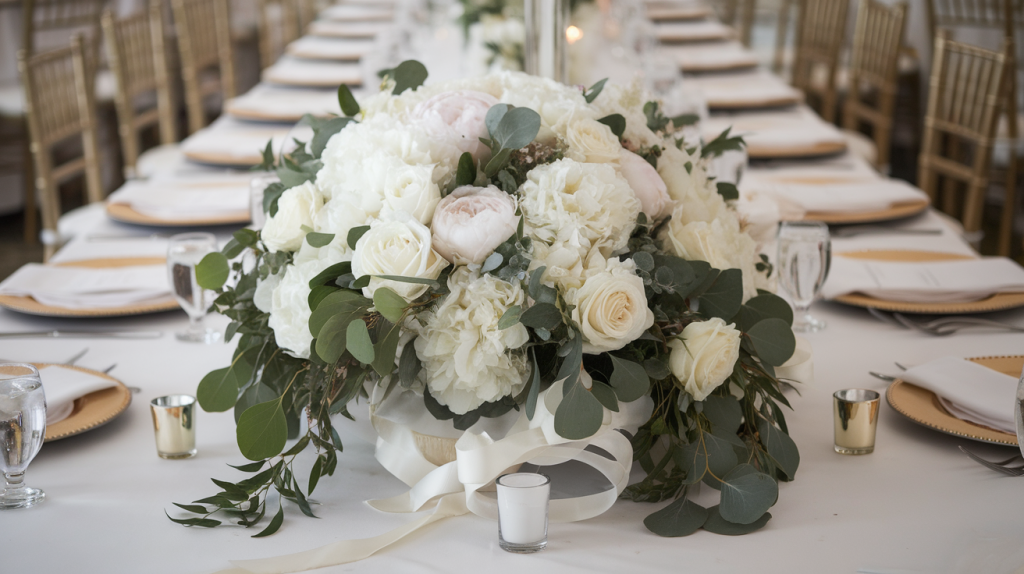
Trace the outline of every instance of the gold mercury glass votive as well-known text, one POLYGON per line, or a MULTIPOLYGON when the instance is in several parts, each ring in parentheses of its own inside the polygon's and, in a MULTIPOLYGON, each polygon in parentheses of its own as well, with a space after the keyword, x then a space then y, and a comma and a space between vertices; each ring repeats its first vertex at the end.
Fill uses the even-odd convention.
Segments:
POLYGON ((170 459, 178 459, 189 458, 195 455, 197 451, 195 444, 195 407, 196 399, 188 395, 169 395, 156 398, 151 401, 151 410, 155 434, 157 453, 161 458, 170 459))
POLYGON ((880 396, 878 392, 864 389, 847 389, 834 392, 834 448, 836 452, 843 454, 858 455, 871 453, 874 449, 878 415, 880 404, 880 396))

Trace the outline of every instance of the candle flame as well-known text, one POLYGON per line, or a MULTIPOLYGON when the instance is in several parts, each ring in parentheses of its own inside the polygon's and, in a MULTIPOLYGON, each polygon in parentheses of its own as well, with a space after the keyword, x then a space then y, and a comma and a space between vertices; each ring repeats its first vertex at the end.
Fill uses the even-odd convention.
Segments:
POLYGON ((573 44, 582 38, 584 35, 583 31, 579 28, 571 24, 566 30, 566 39, 569 44, 573 44))

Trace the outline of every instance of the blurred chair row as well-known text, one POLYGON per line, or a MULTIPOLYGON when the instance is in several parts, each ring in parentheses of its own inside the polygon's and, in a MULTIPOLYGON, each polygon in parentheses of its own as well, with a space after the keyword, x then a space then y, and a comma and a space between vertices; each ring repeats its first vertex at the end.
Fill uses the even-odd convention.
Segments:
MULTIPOLYGON (((961 220, 969 238, 980 243, 983 210, 990 183, 1003 187, 997 249, 1000 254, 1010 254, 1015 211, 1018 165, 1019 123, 1017 36, 1024 28, 1024 0, 927 0, 927 13, 934 44, 927 102, 918 165, 918 185, 932 196, 936 206, 961 220), (988 30, 1002 38, 1003 50, 992 51, 952 41, 952 33, 967 28, 988 30), (999 156, 997 169, 993 169, 993 155, 999 156)), ((783 0, 783 16, 788 14, 794 4, 797 11, 791 82, 806 93, 809 102, 827 121, 838 121, 843 126, 851 149, 871 162, 881 171, 888 173, 900 75, 906 51, 903 45, 908 8, 906 2, 884 3, 877 0, 859 0, 848 66, 843 65, 850 0, 783 0), (870 133, 870 140, 860 130, 870 133)), ((781 64, 783 50, 776 50, 776 65, 781 64)), ((785 38, 785 25, 779 24, 779 38, 785 38)))
MULTIPOLYGON (((146 178, 183 160, 178 146, 179 100, 183 100, 188 134, 203 128, 219 111, 223 101, 236 95, 236 65, 228 0, 170 0, 171 26, 167 26, 168 5, 161 0, 153 0, 145 11, 119 19, 110 10, 103 10, 103 0, 26 0, 26 24, 24 45, 18 56, 24 94, 24 118, 33 161, 31 184, 26 186, 26 235, 35 234, 35 200, 39 198, 45 258, 49 257, 62 242, 56 226, 61 214, 60 185, 78 175, 83 175, 86 202, 102 201, 96 110, 96 80, 100 38, 103 42, 116 89, 114 98, 125 178, 146 178), (33 52, 34 31, 59 28, 75 33, 69 47, 40 53, 33 52), (173 61, 180 63, 181 98, 174 70, 173 61), (144 142, 155 139, 160 144, 143 152, 144 142), (155 130, 155 138, 144 137, 155 130)), ((279 37, 282 47, 299 35, 312 16, 309 5, 298 0, 282 11, 282 5, 292 0, 260 0, 260 48, 269 43, 266 37, 279 37)), ((265 66, 278 56, 269 49, 263 53, 265 66)))

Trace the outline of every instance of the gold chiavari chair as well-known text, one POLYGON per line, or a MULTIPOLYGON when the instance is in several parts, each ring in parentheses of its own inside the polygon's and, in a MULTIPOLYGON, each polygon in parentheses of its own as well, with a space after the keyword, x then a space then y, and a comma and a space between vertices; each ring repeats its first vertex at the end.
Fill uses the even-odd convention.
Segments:
POLYGON ((101 19, 108 56, 117 81, 116 104, 125 175, 126 178, 150 175, 144 167, 148 159, 177 152, 176 139, 175 112, 164 42, 163 6, 161 0, 153 0, 148 10, 126 18, 116 19, 112 11, 106 11, 101 19), (155 125, 158 129, 161 146, 141 154, 142 132, 155 125))
POLYGON ((259 0, 259 8, 257 25, 260 61, 261 68, 265 68, 273 64, 284 53, 286 46, 300 36, 299 9, 298 3, 293 0, 259 0))
POLYGON ((777 15, 775 45, 772 65, 772 69, 776 74, 783 75, 787 63, 788 41, 791 19, 791 13, 795 4, 794 0, 779 0, 779 6, 777 15))
POLYGON ((320 3, 315 0, 294 0, 297 6, 297 22, 300 36, 306 34, 310 24, 315 20, 321 9, 326 7, 325 3, 320 3))
POLYGON ((70 47, 30 56, 23 50, 19 52, 19 67, 26 96, 26 114, 35 169, 35 186, 40 198, 43 229, 44 257, 48 259, 56 250, 60 242, 58 223, 61 213, 59 185, 80 173, 84 177, 87 203, 98 202, 104 198, 101 187, 94 99, 85 54, 84 41, 81 35, 75 34, 70 47), (81 156, 57 165, 51 153, 56 145, 76 137, 81 138, 81 156))
POLYGON ((1002 52, 995 52, 949 40, 949 31, 941 30, 936 38, 921 152, 919 158, 918 185, 929 194, 935 204, 951 215, 959 215, 967 234, 980 231, 985 193, 988 187, 992 156, 1001 99, 1005 97, 1010 69, 1012 46, 1008 45, 1002 52), (943 178, 941 205, 939 201, 939 178, 943 178))
POLYGON ((798 22, 796 32, 795 52, 792 76, 792 85, 803 90, 813 100, 817 101, 816 111, 827 121, 832 122, 835 118, 838 94, 836 79, 839 68, 839 60, 845 37, 849 0, 800 0, 798 22), (826 81, 820 83, 815 81, 815 75, 822 69, 826 81))
POLYGON ((745 46, 749 47, 751 43, 751 37, 756 7, 756 0, 718 0, 714 5, 717 17, 720 21, 733 27, 738 33, 739 39, 745 46))
POLYGON ((980 30, 989 30, 1002 35, 1004 42, 1013 43, 1007 56, 1010 60, 1009 69, 1016 72, 1008 74, 1006 99, 1001 106, 1004 122, 996 132, 1002 136, 1000 144, 1008 151, 1003 175, 1004 205, 1001 215, 998 251, 1001 255, 1010 255, 1014 218, 1016 211, 1016 194, 1018 167, 1017 147, 1020 143, 1021 130, 1018 98, 1020 94, 1018 66, 1022 63, 1017 57, 1015 48, 1019 48, 1023 39, 1017 37, 1016 31, 1024 27, 1024 0, 929 0, 927 4, 928 12, 928 22, 934 38, 940 29, 953 31, 966 28, 980 30))
POLYGON ((189 134, 195 132, 207 124, 204 102, 206 96, 219 92, 225 100, 237 95, 230 15, 228 0, 172 0, 172 9, 177 36, 188 117, 189 134), (214 68, 219 71, 219 82, 204 81, 214 68))
POLYGON ((849 70, 849 88, 844 107, 843 125, 846 130, 855 131, 864 123, 870 126, 874 145, 875 167, 884 172, 888 170, 895 105, 898 86, 899 60, 903 37, 907 4, 903 2, 891 7, 875 0, 860 0, 852 50, 852 61, 849 70))

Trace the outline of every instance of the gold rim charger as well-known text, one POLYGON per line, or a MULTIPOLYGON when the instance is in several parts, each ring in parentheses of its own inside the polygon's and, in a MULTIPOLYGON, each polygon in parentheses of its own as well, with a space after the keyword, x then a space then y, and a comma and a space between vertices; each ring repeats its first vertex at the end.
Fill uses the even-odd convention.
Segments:
POLYGON ((707 104, 710 109, 717 110, 748 109, 780 107, 798 104, 802 101, 802 97, 796 95, 771 98, 759 98, 753 93, 749 99, 739 100, 734 99, 724 100, 720 100, 708 99, 707 104))
POLYGON ((49 442, 73 436, 98 427, 112 420, 124 412, 130 404, 132 399, 131 391, 120 381, 104 373, 80 367, 65 365, 52 365, 38 362, 35 366, 40 369, 47 366, 58 366, 83 372, 115 382, 116 386, 90 393, 75 400, 72 413, 66 418, 51 425, 47 425, 44 442, 49 442))
MULTIPOLYGON (((86 309, 70 309, 42 304, 31 297, 0 295, 0 307, 27 314, 54 317, 84 317, 95 318, 145 314, 179 309, 177 301, 170 295, 166 301, 144 304, 134 304, 117 307, 86 309)), ((59 266, 72 266, 92 268, 111 268, 146 265, 165 264, 167 259, 160 257, 135 257, 133 258, 115 258, 95 259, 65 262, 53 264, 59 266)))
MULTIPOLYGON (((889 301, 855 293, 836 297, 834 301, 855 306, 880 309, 884 311, 923 314, 964 314, 979 313, 1003 310, 1024 306, 1024 293, 997 293, 981 300, 968 302, 942 303, 918 303, 899 301, 889 301)), ((972 258, 966 255, 936 252, 903 250, 881 250, 877 251, 863 251, 840 253, 835 256, 882 261, 899 262, 916 262, 961 260, 972 258)))
MULTIPOLYGON (((932 429, 948 434, 983 442, 1012 446, 1018 446, 1017 437, 1012 434, 982 426, 956 417, 945 410, 934 393, 898 379, 888 387, 886 394, 887 400, 893 409, 915 422, 932 429)), ((969 360, 1015 378, 1019 376, 1024 366, 1024 355, 970 358, 969 360)))
POLYGON ((795 158, 820 156, 837 154, 845 151, 847 147, 845 141, 833 141, 831 142, 820 142, 815 144, 794 146, 760 145, 756 144, 748 145, 748 156, 753 159, 795 158))
POLYGON ((231 215, 216 217, 206 217, 190 219, 164 219, 147 215, 137 211, 128 203, 107 203, 106 208, 107 216, 116 221, 127 223, 168 227, 186 227, 237 224, 247 224, 250 220, 250 214, 246 211, 240 211, 231 215))
POLYGON ((893 204, 886 209, 849 213, 827 212, 807 212, 804 217, 805 220, 821 221, 830 224, 846 224, 879 222, 905 218, 918 214, 928 209, 930 204, 928 200, 923 199, 918 201, 893 204))
POLYGON ((185 151, 184 154, 186 158, 203 164, 234 167, 250 167, 261 164, 262 156, 257 153, 250 155, 238 155, 229 153, 207 152, 185 151))

